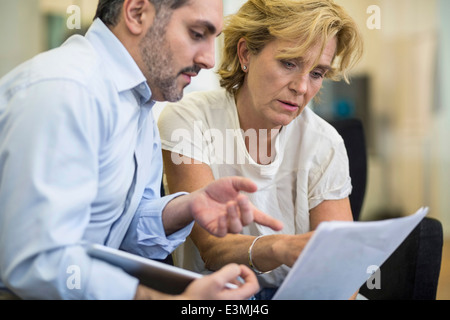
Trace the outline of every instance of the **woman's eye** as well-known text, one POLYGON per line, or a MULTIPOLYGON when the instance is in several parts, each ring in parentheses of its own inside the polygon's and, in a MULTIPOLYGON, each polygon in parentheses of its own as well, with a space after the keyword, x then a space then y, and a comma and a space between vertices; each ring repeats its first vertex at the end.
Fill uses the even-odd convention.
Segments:
POLYGON ((282 61, 283 65, 288 69, 292 69, 295 68, 295 64, 291 62, 287 61, 282 61))
POLYGON ((323 79, 325 77, 326 71, 318 70, 315 70, 311 71, 311 77, 314 79, 323 79))
POLYGON ((315 79, 320 79, 324 78, 324 74, 320 72, 314 71, 312 73, 311 71, 311 76, 315 79))

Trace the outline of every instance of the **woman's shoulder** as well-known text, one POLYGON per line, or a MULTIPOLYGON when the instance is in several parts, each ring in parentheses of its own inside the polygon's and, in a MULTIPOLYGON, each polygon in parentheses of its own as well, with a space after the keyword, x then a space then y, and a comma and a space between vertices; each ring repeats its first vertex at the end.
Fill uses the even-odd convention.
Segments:
POLYGON ((234 105, 234 100, 225 90, 219 89, 217 90, 192 92, 185 95, 183 99, 174 103, 167 103, 164 107, 159 118, 158 124, 162 129, 166 126, 174 127, 180 123, 187 123, 200 122, 204 129, 211 127, 218 128, 229 125, 233 122, 232 109, 234 105))
POLYGON ((296 134, 300 133, 304 137, 329 141, 331 144, 340 143, 343 141, 342 138, 334 127, 327 121, 318 115, 310 108, 306 107, 298 118, 293 121, 293 128, 290 130, 296 134))
POLYGON ((200 110, 221 109, 227 107, 230 103, 231 96, 223 89, 215 89, 217 90, 202 91, 198 91, 189 93, 185 95, 182 100, 175 103, 169 103, 168 106, 182 106, 193 107, 200 110))

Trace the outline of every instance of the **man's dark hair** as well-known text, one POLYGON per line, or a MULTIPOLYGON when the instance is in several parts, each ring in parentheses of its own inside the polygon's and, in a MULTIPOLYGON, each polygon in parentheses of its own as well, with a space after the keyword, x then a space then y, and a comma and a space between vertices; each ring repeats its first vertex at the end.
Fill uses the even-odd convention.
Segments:
MULTIPOLYGON (((99 18, 108 26, 114 26, 118 23, 120 14, 124 0, 99 0, 96 14, 94 19, 99 18)), ((177 9, 186 4, 190 0, 147 0, 153 4, 157 14, 162 7, 168 7, 173 10, 177 9)))

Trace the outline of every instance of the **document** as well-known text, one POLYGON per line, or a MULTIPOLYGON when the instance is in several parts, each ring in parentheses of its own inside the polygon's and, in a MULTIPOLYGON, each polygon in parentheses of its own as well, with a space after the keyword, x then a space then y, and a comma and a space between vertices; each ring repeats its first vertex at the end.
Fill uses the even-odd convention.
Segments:
POLYGON ((278 300, 347 300, 371 277, 374 268, 381 266, 422 220, 428 212, 428 208, 422 208, 414 214, 406 217, 378 221, 364 222, 350 222, 334 221, 321 223, 283 282, 273 299, 278 300))

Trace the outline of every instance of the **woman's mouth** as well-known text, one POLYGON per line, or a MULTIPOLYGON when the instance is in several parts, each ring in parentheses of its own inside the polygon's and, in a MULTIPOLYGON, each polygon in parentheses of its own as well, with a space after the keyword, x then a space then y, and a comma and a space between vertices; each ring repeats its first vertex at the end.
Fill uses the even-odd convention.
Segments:
POLYGON ((291 112, 295 112, 298 111, 299 107, 296 103, 289 101, 278 100, 278 101, 283 108, 284 109, 291 112))

